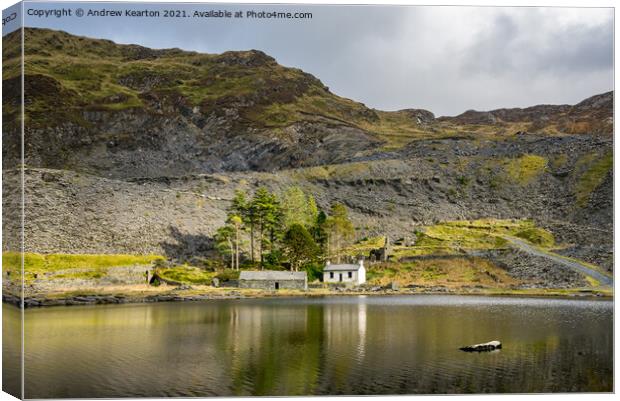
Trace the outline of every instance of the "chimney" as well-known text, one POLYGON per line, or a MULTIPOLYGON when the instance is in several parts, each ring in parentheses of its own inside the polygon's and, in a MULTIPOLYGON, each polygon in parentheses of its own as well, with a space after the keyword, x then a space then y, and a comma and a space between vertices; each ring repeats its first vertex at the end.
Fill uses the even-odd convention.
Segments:
POLYGON ((329 260, 327 261, 326 262, 326 266, 330 266, 331 262, 329 260))
POLYGON ((363 268, 364 266, 363 261, 363 257, 359 259, 359 266, 363 268))

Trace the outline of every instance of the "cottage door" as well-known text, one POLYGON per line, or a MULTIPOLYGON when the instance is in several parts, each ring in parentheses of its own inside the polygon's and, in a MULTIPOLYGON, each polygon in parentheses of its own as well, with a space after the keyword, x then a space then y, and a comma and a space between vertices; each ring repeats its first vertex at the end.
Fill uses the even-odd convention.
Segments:
POLYGON ((343 280, 343 274, 341 273, 339 273, 339 281, 342 282, 343 280))

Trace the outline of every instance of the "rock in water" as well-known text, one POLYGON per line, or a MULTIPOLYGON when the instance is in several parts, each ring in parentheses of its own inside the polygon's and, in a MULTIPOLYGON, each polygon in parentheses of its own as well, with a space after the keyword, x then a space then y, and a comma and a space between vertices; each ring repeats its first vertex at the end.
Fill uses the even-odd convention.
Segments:
POLYGON ((460 350, 467 352, 479 352, 490 351, 503 348, 502 347, 502 345, 500 341, 494 340, 496 341, 492 341, 485 343, 477 344, 469 346, 461 347, 460 350))

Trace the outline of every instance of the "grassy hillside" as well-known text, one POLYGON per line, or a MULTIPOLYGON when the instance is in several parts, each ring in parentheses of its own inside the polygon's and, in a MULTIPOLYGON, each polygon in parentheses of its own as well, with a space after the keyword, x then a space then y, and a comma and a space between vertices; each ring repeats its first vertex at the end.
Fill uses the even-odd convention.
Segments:
MULTIPOLYGON (((415 233, 414 245, 397 245, 404 240, 396 239, 397 244, 393 246, 393 260, 397 261, 401 259, 413 256, 432 255, 457 255, 467 251, 502 249, 507 247, 508 243, 505 237, 516 237, 543 249, 550 249, 556 245, 553 235, 545 229, 536 226, 534 222, 529 220, 512 220, 483 219, 475 220, 448 221, 432 225, 419 227, 415 233)), ((374 237, 360 241, 345 250, 344 255, 354 256, 361 254, 368 255, 371 250, 382 247, 385 242, 384 237, 374 237)))
POLYGON ((480 288, 507 288, 521 283, 521 281, 512 277, 504 270, 487 260, 479 258, 466 258, 456 258, 429 260, 420 260, 397 264, 388 263, 370 266, 368 269, 367 278, 369 284, 384 286, 393 283, 403 286, 417 285, 422 286, 440 286, 448 288, 460 288, 470 286, 476 286, 480 288))
POLYGON ((581 159, 578 164, 577 169, 582 171, 575 188, 575 195, 577 200, 577 204, 581 207, 586 206, 592 192, 601 185, 606 176, 613 170, 613 155, 611 151, 609 151, 603 154, 591 154, 581 159))
MULTIPOLYGON (((53 121, 44 114, 57 115, 57 106, 76 112, 71 121, 81 122, 77 112, 83 109, 118 110, 137 108, 151 108, 154 101, 165 103, 176 112, 178 107, 196 108, 203 113, 219 112, 224 108, 244 104, 240 113, 249 125, 266 128, 283 127, 302 120, 323 119, 353 125, 379 126, 382 122, 378 114, 359 103, 333 95, 318 79, 298 69, 281 66, 271 57, 259 51, 233 51, 220 54, 203 54, 175 49, 153 50, 133 45, 117 45, 110 41, 73 36, 64 32, 41 29, 26 29, 25 68, 27 79, 32 90, 27 92, 32 98, 27 107, 31 125, 57 124, 61 120, 53 121), (62 99, 55 98, 58 90, 63 94, 62 99)), ((19 54, 16 50, 17 34, 5 41, 4 81, 19 77, 19 54)), ((412 126, 411 121, 400 120, 395 128, 412 126)))
MULTIPOLYGON (((461 116, 436 120, 431 113, 421 110, 382 111, 371 109, 360 103, 333 94, 319 79, 298 69, 281 66, 271 57, 258 50, 231 51, 220 54, 204 54, 176 49, 155 50, 135 45, 119 45, 110 41, 76 36, 60 31, 29 28, 25 30, 25 58, 27 122, 33 128, 61 125, 68 122, 87 127, 88 123, 83 117, 83 111, 104 111, 143 110, 150 113, 191 116, 197 114, 227 117, 227 110, 236 110, 240 118, 235 125, 269 130, 272 135, 286 135, 285 128, 302 121, 317 122, 355 127, 371 133, 383 142, 385 150, 397 149, 416 139, 475 135, 479 138, 495 138, 530 130, 556 134, 575 130, 552 118, 542 126, 539 120, 520 109, 498 110, 491 121, 477 118, 478 112, 467 112, 461 116)), ((4 39, 3 62, 3 79, 8 85, 20 75, 19 36, 13 33, 4 39)), ((9 111, 16 99, 4 100, 4 108, 9 111)), ((569 112, 565 107, 556 112, 558 118, 569 112)), ((580 125, 588 125, 587 118, 580 115, 580 125)), ((555 115, 545 108, 549 116, 555 115)))
MULTIPOLYGON (((32 280, 34 276, 51 274, 56 278, 70 278, 74 279, 83 278, 102 278, 106 273, 107 269, 122 266, 151 266, 155 261, 164 259, 158 255, 121 255, 117 254, 107 255, 85 254, 50 254, 24 253, 24 268, 26 281, 32 280)), ((21 254, 17 252, 3 252, 2 257, 2 269, 4 276, 9 271, 12 278, 21 277, 21 254)))

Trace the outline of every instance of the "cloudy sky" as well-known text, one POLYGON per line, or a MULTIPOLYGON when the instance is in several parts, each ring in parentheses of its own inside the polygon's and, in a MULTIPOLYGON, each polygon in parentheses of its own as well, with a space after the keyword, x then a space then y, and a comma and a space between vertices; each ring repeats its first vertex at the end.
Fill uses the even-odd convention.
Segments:
MULTIPOLYGON (((424 107, 438 115, 456 115, 468 109, 485 110, 502 107, 521 107, 544 103, 575 103, 592 95, 613 89, 613 10, 608 8, 550 8, 351 6, 263 6, 255 5, 233 6, 173 4, 175 9, 196 10, 256 10, 313 12, 312 20, 224 20, 188 18, 173 20, 162 18, 147 19, 79 17, 51 18, 25 17, 26 25, 64 30, 76 34, 113 40, 120 43, 135 43, 154 48, 176 47, 217 54, 227 50, 260 49, 276 58, 283 65, 298 67, 318 77, 336 94, 363 102, 371 107, 387 110, 424 107)), ((24 9, 51 9, 61 7, 91 9, 127 9, 126 4, 27 3, 24 9)), ((141 5, 134 9, 162 10, 165 6, 141 5)))

